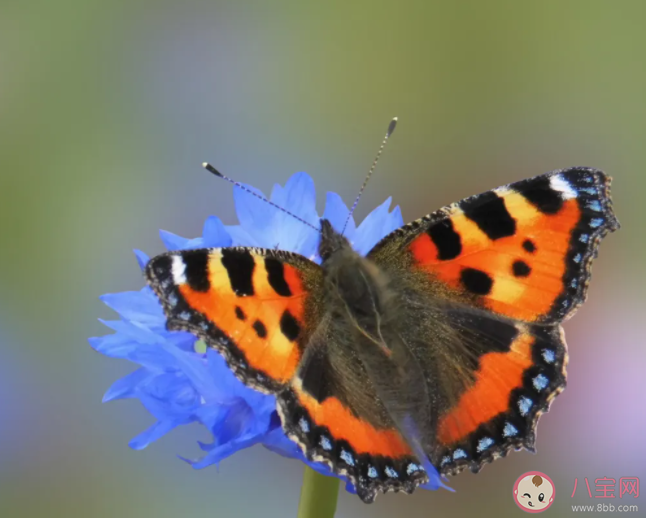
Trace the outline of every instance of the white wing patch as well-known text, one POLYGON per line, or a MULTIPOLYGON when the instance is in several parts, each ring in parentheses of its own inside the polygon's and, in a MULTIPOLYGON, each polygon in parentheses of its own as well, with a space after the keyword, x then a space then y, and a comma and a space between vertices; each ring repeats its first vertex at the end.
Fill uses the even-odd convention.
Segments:
POLYGON ((186 266, 181 256, 179 255, 172 255, 172 263, 171 270, 173 279, 176 285, 185 284, 187 281, 185 274, 186 266))
POLYGON ((560 175, 557 174, 550 177, 550 186, 555 190, 561 193, 563 199, 566 200, 572 199, 577 197, 577 193, 575 189, 571 186, 569 182, 560 175))

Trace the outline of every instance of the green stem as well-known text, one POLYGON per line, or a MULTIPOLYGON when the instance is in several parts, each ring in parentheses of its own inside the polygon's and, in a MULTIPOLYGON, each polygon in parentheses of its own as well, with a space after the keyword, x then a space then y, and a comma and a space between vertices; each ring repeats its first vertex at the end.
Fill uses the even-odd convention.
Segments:
POLYGON ((333 518, 335 514, 339 490, 339 479, 322 475, 312 469, 308 466, 305 467, 298 512, 298 518, 333 518))

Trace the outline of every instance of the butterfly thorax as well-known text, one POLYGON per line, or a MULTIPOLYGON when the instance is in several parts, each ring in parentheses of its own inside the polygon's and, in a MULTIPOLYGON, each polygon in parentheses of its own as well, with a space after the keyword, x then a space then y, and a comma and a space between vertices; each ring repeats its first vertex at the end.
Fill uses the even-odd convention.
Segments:
POLYGON ((385 331, 397 309, 394 297, 394 291, 389 288, 389 280, 382 270, 372 262, 356 253, 346 238, 335 231, 327 220, 321 220, 322 230, 319 252, 323 260, 322 265, 325 275, 325 298, 336 319, 346 320, 362 336, 376 339, 377 335, 385 331), (384 320, 388 314, 388 321, 384 320))

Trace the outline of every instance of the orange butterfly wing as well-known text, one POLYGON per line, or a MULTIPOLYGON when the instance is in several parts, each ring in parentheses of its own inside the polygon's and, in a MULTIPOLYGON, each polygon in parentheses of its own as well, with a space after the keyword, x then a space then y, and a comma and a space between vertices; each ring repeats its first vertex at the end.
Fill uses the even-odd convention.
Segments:
POLYGON ((358 495, 365 503, 372 503, 379 492, 396 491, 413 492, 417 486, 428 481, 428 477, 422 466, 398 431, 391 428, 378 427, 359 416, 347 404, 337 397, 331 396, 320 401, 303 390, 301 380, 296 380, 291 389, 283 391, 278 398, 280 415, 288 436, 299 444, 309 459, 323 462, 336 472, 346 476, 355 486, 358 495))
POLYGON ((168 318, 168 328, 186 330, 195 334, 224 355, 233 371, 247 384, 262 391, 276 392, 290 381, 295 373, 308 337, 317 321, 314 316, 315 306, 310 294, 315 293, 322 280, 322 273, 319 266, 299 255, 279 251, 245 248, 225 248, 178 251, 160 255, 152 259, 145 269, 148 282, 161 300, 168 318))
MULTIPOLYGON (((585 298, 589 277, 590 266, 602 236, 620 227, 613 213, 609 192, 610 179, 601 171, 587 168, 574 168, 547 174, 498 188, 451 205, 395 231, 396 247, 410 256, 412 268, 425 271, 438 286, 438 291, 453 299, 488 310, 499 315, 527 322, 556 323, 569 317, 585 298)), ((392 254, 393 239, 388 235, 368 256, 378 259, 381 255, 392 254)))

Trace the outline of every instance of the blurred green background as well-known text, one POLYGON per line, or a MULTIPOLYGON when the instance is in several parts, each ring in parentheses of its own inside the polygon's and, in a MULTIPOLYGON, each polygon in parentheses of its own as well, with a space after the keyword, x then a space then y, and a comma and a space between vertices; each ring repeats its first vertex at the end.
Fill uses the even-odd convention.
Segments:
MULTIPOLYGON (((511 499, 513 482, 525 471, 540 470, 555 480, 556 499, 549 516, 571 516, 571 504, 602 504, 582 491, 583 478, 646 476, 646 348, 644 344, 644 267, 646 95, 646 3, 641 1, 443 2, 152 1, 43 0, 1 3, 0 12, 0 219, 3 248, 0 262, 0 517, 283 517, 296 515, 303 466, 257 447, 237 454, 215 467, 196 472, 174 455, 197 456, 196 439, 208 439, 198 426, 177 430, 142 452, 129 450, 127 441, 154 421, 139 404, 130 400, 101 405, 102 393, 134 366, 92 352, 86 338, 109 332, 96 319, 115 317, 98 299, 101 293, 138 289, 144 284, 131 249, 160 253, 159 227, 189 237, 197 236, 207 215, 216 214, 229 224, 235 222, 230 185, 202 171, 199 163, 208 159, 225 173, 265 190, 303 169, 314 177, 321 210, 325 191, 334 190, 351 203, 391 117, 399 115, 400 124, 357 211, 359 219, 390 194, 408 221, 471 194, 561 167, 583 164, 603 169, 614 176, 613 195, 622 230, 603 241, 587 303, 565 327, 570 348, 569 386, 539 424, 538 454, 516 453, 487 467, 478 475, 466 473, 450 480, 457 493, 419 491, 412 496, 388 494, 369 507, 343 491, 337 516, 523 516, 511 499), (574 499, 570 497, 577 476, 580 484, 574 499)), ((638 504, 646 514, 646 498, 624 499, 612 502, 638 504)))

